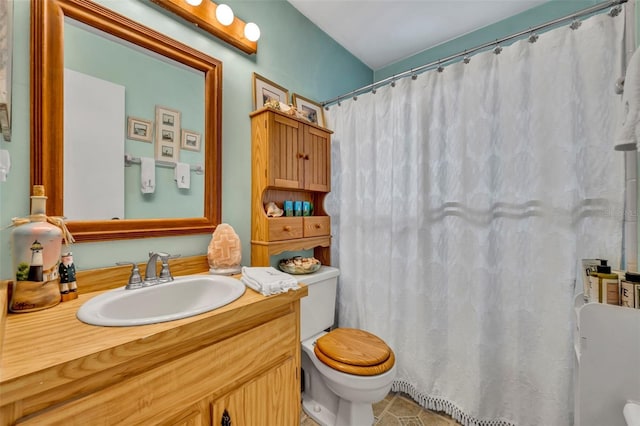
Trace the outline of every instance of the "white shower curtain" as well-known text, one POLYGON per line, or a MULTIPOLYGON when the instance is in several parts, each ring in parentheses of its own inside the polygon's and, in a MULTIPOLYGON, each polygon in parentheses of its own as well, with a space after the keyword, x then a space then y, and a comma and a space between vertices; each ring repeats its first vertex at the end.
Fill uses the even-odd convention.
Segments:
POLYGON ((328 109, 328 126, 334 130, 332 150, 333 189, 326 203, 334 230, 334 263, 342 269, 339 284, 339 325, 363 328, 383 337, 396 352, 398 373, 393 389, 407 393, 427 408, 446 411, 464 425, 570 425, 573 417, 573 368, 572 317, 573 295, 582 289, 577 267, 581 258, 607 258, 615 268, 620 260, 624 177, 624 154, 613 151, 613 137, 619 98, 614 92, 614 83, 621 74, 621 49, 625 18, 602 15, 588 19, 576 31, 565 27, 543 34, 535 44, 520 40, 497 55, 489 51, 472 57, 469 64, 459 63, 390 85, 328 109))

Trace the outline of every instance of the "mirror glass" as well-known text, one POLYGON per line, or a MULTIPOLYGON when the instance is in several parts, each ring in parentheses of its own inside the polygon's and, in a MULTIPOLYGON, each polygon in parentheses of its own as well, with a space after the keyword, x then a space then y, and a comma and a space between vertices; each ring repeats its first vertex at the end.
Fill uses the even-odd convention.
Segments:
POLYGON ((67 220, 108 220, 115 219, 182 218, 204 216, 204 189, 203 162, 205 150, 201 143, 204 131, 204 73, 83 24, 67 17, 64 27, 64 202, 63 211, 67 220), (156 118, 156 105, 159 112, 169 111, 168 119, 180 118, 177 122, 161 125, 162 114, 156 118), (182 175, 179 186, 176 177, 175 162, 184 163, 180 171, 189 168, 188 176, 182 175), (145 158, 157 161, 150 177, 148 167, 143 168, 140 163, 145 158), (145 178, 152 182, 146 185, 142 189, 145 178), (92 188, 101 188, 98 195, 92 188))
POLYGON ((217 60, 89 1, 83 0, 45 0, 32 3, 31 49, 32 145, 31 182, 45 185, 48 197, 47 214, 68 217, 67 225, 77 241, 86 241, 208 233, 219 223, 221 213, 220 186, 221 63, 217 60))

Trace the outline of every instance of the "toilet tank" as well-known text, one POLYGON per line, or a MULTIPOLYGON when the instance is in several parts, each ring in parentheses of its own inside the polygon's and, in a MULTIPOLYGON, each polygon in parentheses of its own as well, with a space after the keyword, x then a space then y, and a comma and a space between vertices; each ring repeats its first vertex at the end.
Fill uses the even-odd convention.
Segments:
POLYGON ((312 274, 300 275, 295 275, 298 282, 308 285, 308 296, 301 299, 301 342, 316 334, 330 327, 334 324, 335 309, 337 286, 337 279, 339 275, 339 269, 328 266, 322 266, 319 270, 312 274))

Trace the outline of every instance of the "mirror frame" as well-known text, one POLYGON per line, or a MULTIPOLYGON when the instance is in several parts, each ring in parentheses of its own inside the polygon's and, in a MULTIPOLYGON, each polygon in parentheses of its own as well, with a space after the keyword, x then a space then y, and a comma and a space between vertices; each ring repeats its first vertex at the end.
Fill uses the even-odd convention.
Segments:
POLYGON ((63 151, 64 147, 63 134, 64 127, 63 104, 64 46, 64 18, 68 17, 203 72, 205 80, 205 134, 203 140, 205 154, 204 216, 191 218, 135 219, 92 221, 68 221, 67 226, 77 242, 96 241, 211 233, 221 221, 221 152, 222 62, 88 0, 39 0, 31 2, 31 164, 31 185, 44 184, 48 197, 47 213, 51 216, 63 216, 63 151))

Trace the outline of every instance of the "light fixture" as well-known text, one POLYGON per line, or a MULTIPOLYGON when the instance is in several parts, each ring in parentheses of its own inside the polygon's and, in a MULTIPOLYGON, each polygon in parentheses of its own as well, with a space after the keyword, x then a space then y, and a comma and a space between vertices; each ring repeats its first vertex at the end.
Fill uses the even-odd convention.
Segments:
POLYGON ((232 10, 228 5, 224 4, 218 4, 215 11, 216 18, 220 24, 225 25, 223 26, 228 26, 233 23, 234 18, 234 14, 232 10))
POLYGON ((254 22, 250 22, 245 25, 244 32, 245 37, 250 41, 255 42, 260 38, 260 30, 257 24, 253 23, 254 22))
POLYGON ((189 5, 194 6, 199 6, 202 2, 202 0, 185 0, 189 5))
POLYGON ((209 33, 248 54, 255 54, 257 51, 257 40, 259 36, 259 30, 256 25, 252 33, 248 28, 252 28, 252 25, 246 25, 245 21, 235 17, 233 12, 229 6, 224 4, 218 4, 214 1, 209 0, 201 1, 198 7, 191 6, 198 0, 150 0, 154 3, 176 14, 196 26, 200 29, 209 33), (245 35, 248 30, 249 35, 245 35))

